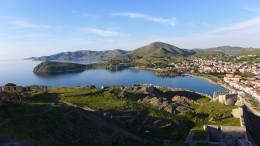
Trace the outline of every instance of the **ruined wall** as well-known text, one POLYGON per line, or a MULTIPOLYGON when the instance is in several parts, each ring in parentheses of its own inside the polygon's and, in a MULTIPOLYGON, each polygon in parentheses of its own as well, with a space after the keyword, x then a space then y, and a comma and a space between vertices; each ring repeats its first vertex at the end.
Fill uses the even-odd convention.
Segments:
POLYGON ((227 91, 215 91, 217 92, 213 92, 213 99, 214 99, 221 95, 224 95, 232 93, 233 92, 227 91))
POLYGON ((24 91, 22 86, 0 86, 0 93, 1 91, 13 93, 22 92, 24 91))
POLYGON ((218 128, 218 125, 204 125, 204 129, 208 134, 209 138, 209 142, 220 142, 221 138, 221 136, 220 132, 218 128))
POLYGON ((126 122, 121 121, 117 118, 115 118, 112 114, 108 113, 103 113, 103 117, 102 118, 107 121, 114 124, 123 128, 126 128, 126 122))
POLYGON ((224 100, 225 100, 224 104, 228 106, 233 105, 235 104, 238 99, 238 94, 237 93, 235 94, 228 94, 226 95, 224 100))
POLYGON ((238 140, 236 139, 241 139, 245 138, 246 133, 246 129, 245 127, 233 126, 221 126, 221 132, 222 140, 226 142, 224 143, 234 143, 238 140))
POLYGON ((219 101, 219 102, 224 104, 228 106, 233 105, 235 104, 238 99, 238 94, 236 93, 225 92, 217 93, 215 95, 215 91, 214 94, 214 99, 219 101))
POLYGON ((134 123, 137 119, 138 121, 138 118, 147 113, 147 111, 141 111, 137 113, 131 120, 126 122, 127 127, 131 127, 134 123))
POLYGON ((242 107, 240 107, 236 109, 232 109, 232 113, 231 113, 234 117, 239 118, 242 116, 243 116, 243 111, 242 107))
POLYGON ((0 105, 4 104, 3 103, 3 99, 2 101, 3 96, 2 98, 2 92, 0 90, 0 105))

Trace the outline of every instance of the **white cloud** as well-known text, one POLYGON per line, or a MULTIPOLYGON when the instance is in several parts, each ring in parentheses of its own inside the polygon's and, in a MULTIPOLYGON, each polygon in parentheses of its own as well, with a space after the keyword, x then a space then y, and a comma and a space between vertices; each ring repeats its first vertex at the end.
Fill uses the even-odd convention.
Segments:
POLYGON ((120 33, 115 31, 109 30, 103 30, 92 28, 81 28, 80 31, 87 33, 93 33, 98 34, 102 36, 122 36, 127 34, 120 33))
POLYGON ((211 31, 211 33, 216 33, 230 31, 239 30, 255 26, 260 25, 260 17, 258 17, 253 19, 252 19, 239 23, 228 26, 223 27, 215 29, 216 30, 211 31))
POLYGON ((260 12, 260 9, 255 8, 251 8, 247 5, 243 5, 243 8, 250 11, 256 12, 260 12))
POLYGON ((166 18, 158 18, 143 14, 139 13, 124 12, 122 13, 112 13, 109 15, 116 16, 124 16, 132 18, 138 18, 147 20, 157 22, 163 24, 168 24, 174 26, 177 24, 176 18, 164 19, 166 18))
POLYGON ((52 26, 50 25, 45 25, 39 24, 39 25, 31 23, 27 21, 23 20, 14 20, 16 21, 11 21, 10 24, 11 24, 15 27, 14 28, 18 29, 23 28, 37 29, 44 28, 49 28, 52 26))
POLYGON ((92 20, 96 20, 99 19, 99 16, 85 13, 82 13, 82 16, 88 18, 92 20))

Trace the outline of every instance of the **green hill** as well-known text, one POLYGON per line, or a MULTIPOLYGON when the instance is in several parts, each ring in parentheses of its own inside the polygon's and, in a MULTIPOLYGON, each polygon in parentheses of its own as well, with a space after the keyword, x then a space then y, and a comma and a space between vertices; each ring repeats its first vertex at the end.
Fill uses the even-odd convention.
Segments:
POLYGON ((97 59, 101 59, 106 60, 114 58, 117 56, 119 56, 127 53, 128 51, 121 50, 119 49, 114 49, 116 50, 100 51, 96 51, 84 50, 73 52, 64 52, 48 56, 45 56, 33 58, 35 60, 49 61, 52 60, 82 60, 97 59))
POLYGON ((67 72, 82 71, 86 69, 86 66, 82 64, 73 63, 61 62, 44 62, 39 64, 34 68, 33 72, 55 72, 53 73, 58 72, 67 72))
POLYGON ((149 45, 138 48, 128 53, 122 57, 128 58, 133 60, 134 62, 146 64, 147 63, 167 63, 177 59, 184 58, 191 55, 195 54, 197 52, 193 51, 184 49, 181 49, 177 47, 166 43, 159 42, 155 42, 150 44, 149 45))

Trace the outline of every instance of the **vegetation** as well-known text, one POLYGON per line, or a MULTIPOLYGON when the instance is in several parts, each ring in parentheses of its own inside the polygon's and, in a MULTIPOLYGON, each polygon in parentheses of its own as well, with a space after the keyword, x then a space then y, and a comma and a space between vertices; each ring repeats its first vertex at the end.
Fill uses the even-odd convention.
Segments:
POLYGON ((63 62, 44 62, 39 64, 34 68, 33 72, 41 72, 39 73, 44 72, 54 73, 57 72, 69 72, 82 71, 86 69, 86 66, 82 64, 73 63, 63 62))
POLYGON ((6 83, 5 86, 16 86, 16 84, 12 83, 6 83))
MULTIPOLYGON (((32 91, 28 91, 22 94, 24 96, 22 100, 4 101, 4 103, 0 108, 0 125, 1 129, 0 136, 0 142, 19 140, 31 140, 43 145, 106 145, 120 141, 122 145, 140 144, 143 145, 151 145, 145 137, 150 137, 162 140, 166 139, 171 140, 182 145, 191 128, 195 134, 194 140, 206 140, 206 135, 203 126, 208 124, 237 126, 240 125, 239 119, 231 117, 231 110, 238 107, 234 106, 226 106, 218 102, 211 102, 210 98, 194 94, 189 97, 189 100, 194 100, 187 105, 192 109, 184 114, 175 114, 166 112, 158 109, 150 105, 142 104, 137 101, 146 97, 148 95, 132 90, 125 90, 118 86, 103 89, 88 87, 57 87, 48 89, 48 93, 44 93, 32 91), (109 114, 114 115, 108 117, 117 117, 122 121, 128 121, 131 116, 136 115, 137 111, 144 111, 145 113, 130 127, 123 129, 103 119, 101 115, 109 114), (86 111, 80 109, 80 108, 89 109, 86 111), (141 127, 144 122, 146 124, 141 127)), ((163 88, 155 92, 166 99, 172 99, 174 92, 163 88)), ((184 92, 177 91, 179 95, 185 95, 184 92)))

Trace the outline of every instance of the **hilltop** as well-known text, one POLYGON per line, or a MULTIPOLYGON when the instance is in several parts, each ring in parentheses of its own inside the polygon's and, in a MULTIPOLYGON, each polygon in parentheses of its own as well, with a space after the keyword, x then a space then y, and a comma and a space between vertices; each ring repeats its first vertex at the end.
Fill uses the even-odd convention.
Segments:
POLYGON ((121 50, 119 49, 114 49, 116 50, 98 51, 84 50, 72 52, 63 52, 52 55, 39 57, 31 57, 31 59, 36 60, 46 61, 55 60, 90 60, 88 59, 108 60, 127 53, 128 51, 121 50))
POLYGON ((172 45, 165 43, 159 42, 155 42, 150 44, 149 45, 138 48, 126 54, 125 57, 126 57, 135 61, 133 62, 144 63, 164 63, 169 62, 176 59, 177 58, 184 58, 194 54, 196 54, 197 53, 191 50, 181 49, 173 45, 172 45))

